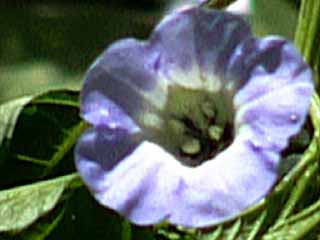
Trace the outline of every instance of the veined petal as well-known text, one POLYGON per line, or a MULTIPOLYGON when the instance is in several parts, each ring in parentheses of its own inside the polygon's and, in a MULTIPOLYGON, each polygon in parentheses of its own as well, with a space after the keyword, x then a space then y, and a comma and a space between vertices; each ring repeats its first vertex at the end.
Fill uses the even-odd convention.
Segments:
POLYGON ((177 206, 172 215, 170 222, 186 226, 201 227, 209 226, 235 217, 251 205, 262 199, 271 189, 277 178, 277 170, 275 166, 279 159, 280 154, 263 149, 256 149, 246 138, 241 136, 236 139, 232 145, 213 159, 190 171, 184 177, 184 191, 181 191, 181 201, 177 206))
POLYGON ((251 31, 247 23, 242 18, 231 14, 218 12, 215 13, 209 10, 201 12, 197 12, 194 29, 195 39, 195 43, 197 50, 197 56, 202 76, 202 77, 210 81, 216 80, 212 78, 219 78, 222 83, 222 88, 231 80, 225 77, 225 71, 227 70, 230 59, 234 53, 237 46, 247 38, 251 37, 251 31))
POLYGON ((76 164, 80 174, 96 198, 102 205, 115 210, 138 224, 143 225, 153 224, 168 219, 177 202, 177 193, 175 192, 179 187, 179 171, 184 168, 180 163, 175 160, 173 156, 165 152, 157 145, 147 142, 143 142, 137 146, 136 136, 123 133, 121 134, 115 132, 110 135, 102 136, 100 131, 90 130, 84 134, 77 145, 76 154, 76 164))
MULTIPOLYGON (((107 121, 100 120, 108 120, 105 115, 105 111, 99 111, 106 108, 115 109, 114 105, 120 109, 114 111, 109 111, 109 119, 115 118, 119 111, 136 121, 141 112, 152 112, 157 110, 160 106, 164 104, 166 97, 165 91, 157 86, 158 77, 156 74, 158 56, 157 52, 151 50, 147 43, 140 42, 132 39, 127 39, 115 43, 106 50, 89 69, 86 75, 85 83, 81 95, 81 116, 93 125, 103 125, 107 127, 111 124, 107 121), (108 107, 108 101, 112 106, 108 107), (96 108, 100 105, 100 110, 96 108)), ((126 125, 121 128, 128 128, 126 125)))
POLYGON ((274 36, 259 39, 249 38, 237 47, 230 61, 227 72, 227 78, 236 85, 238 91, 234 99, 234 104, 236 108, 240 107, 248 102, 248 103, 272 91, 280 88, 289 84, 300 83, 304 82, 313 87, 312 75, 310 69, 296 49, 293 44, 280 37, 274 36))
POLYGON ((169 84, 175 84, 193 89, 207 89, 213 91, 219 90, 222 86, 221 82, 225 70, 232 54, 238 43, 249 37, 251 33, 249 26, 242 19, 231 14, 202 8, 193 7, 180 10, 166 17, 156 28, 150 39, 151 45, 158 50, 161 54, 159 62, 159 70, 164 77, 169 79, 169 84))
POLYGON ((140 129, 134 121, 120 108, 105 95, 103 95, 99 90, 93 90, 88 93, 85 100, 82 104, 81 108, 82 116, 84 119, 98 128, 102 128, 106 127, 110 129, 121 129, 126 130, 133 133, 139 131, 140 129))
POLYGON ((75 160, 76 166, 85 183, 89 185, 91 190, 95 192, 105 191, 108 187, 109 183, 104 181, 105 172, 111 171, 120 163, 123 158, 132 152, 141 141, 141 136, 137 133, 131 133, 122 129, 113 129, 101 128, 97 129, 91 128, 82 135, 77 144, 75 150, 75 160))
POLYGON ((257 147, 261 147, 263 146, 278 152, 282 151, 288 144, 289 138, 298 133, 305 121, 308 111, 313 90, 313 86, 307 82, 298 82, 272 91, 254 100, 250 103, 247 103, 238 110, 235 121, 238 134, 242 132, 246 134, 257 147))
MULTIPOLYGON (((115 122, 109 119, 118 119, 118 112, 122 112, 127 124, 132 120, 141 128, 141 115, 148 114, 154 116, 166 105, 169 84, 190 89, 205 89, 212 92, 220 90, 227 81, 223 76, 230 58, 238 43, 249 37, 251 33, 249 27, 242 19, 231 14, 195 7, 190 7, 171 14, 160 23, 151 36, 149 41, 144 42, 133 39, 125 39, 112 44, 94 63, 87 72, 81 96, 81 114, 85 120, 96 126, 110 127, 115 122), (101 105, 102 98, 104 105, 99 110, 96 106, 101 105), (108 117, 106 117, 107 108, 115 111, 108 111, 108 117), (105 105, 111 103, 110 107, 105 105)), ((128 129, 132 127, 130 123, 128 126, 124 125, 120 128, 128 129)), ((116 125, 125 124, 123 120, 116 125)))
POLYGON ((263 145, 276 151, 281 152, 288 144, 289 138, 298 133, 306 118, 314 89, 311 70, 291 43, 279 37, 270 37, 261 39, 250 39, 246 41, 238 48, 231 65, 229 72, 242 83, 243 87, 235 94, 233 101, 236 109, 235 128, 237 133, 243 131, 251 138, 255 145, 259 146, 263 145))
POLYGON ((276 168, 270 163, 277 162, 279 158, 278 154, 262 150, 258 150, 245 139, 239 139, 232 144, 229 149, 216 157, 213 161, 209 161, 197 168, 189 168, 180 164, 174 157, 157 145, 150 142, 143 142, 133 151, 124 156, 120 154, 114 155, 106 150, 107 155, 97 155, 97 151, 87 150, 95 148, 101 145, 115 152, 123 153, 123 146, 116 140, 118 145, 113 142, 105 146, 106 142, 100 143, 97 133, 88 132, 78 147, 77 162, 78 170, 98 201, 103 205, 117 211, 138 225, 147 225, 159 223, 166 220, 174 224, 193 227, 205 227, 234 217, 239 214, 245 209, 262 198, 270 190, 277 178, 276 168))

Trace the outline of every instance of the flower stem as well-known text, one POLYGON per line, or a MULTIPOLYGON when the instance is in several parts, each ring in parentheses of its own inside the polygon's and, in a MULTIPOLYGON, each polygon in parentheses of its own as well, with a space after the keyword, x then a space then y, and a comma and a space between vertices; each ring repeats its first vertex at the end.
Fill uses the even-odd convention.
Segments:
POLYGON ((259 217, 253 225, 252 229, 249 234, 247 238, 247 240, 252 240, 256 239, 256 237, 262 226, 267 216, 267 210, 264 210, 260 215, 259 217))
POLYGON ((285 221, 288 216, 294 211, 294 208, 301 198, 311 180, 313 179, 315 174, 318 169, 318 165, 316 161, 314 164, 308 166, 308 167, 304 173, 299 179, 296 184, 296 186, 293 190, 291 195, 290 195, 289 199, 286 203, 275 224, 274 227, 275 228, 280 224, 285 221))
POLYGON ((304 239, 303 237, 311 231, 311 230, 316 228, 316 226, 319 226, 320 220, 320 211, 319 213, 320 205, 320 200, 318 200, 308 208, 297 214, 290 217, 287 221, 280 224, 275 228, 271 229, 267 234, 263 236, 263 240, 283 239, 284 240, 288 239, 289 240, 295 240, 304 239))
POLYGON ((320 59, 319 61, 320 55, 320 0, 301 0, 301 6, 299 16, 298 23, 295 35, 295 43, 298 48, 304 56, 307 62, 310 64, 314 71, 315 81, 317 90, 319 86, 319 67, 320 59))
POLYGON ((230 231, 230 232, 227 237, 226 240, 234 240, 236 239, 239 232, 241 228, 242 224, 241 218, 238 218, 238 219, 233 225, 230 231))
POLYGON ((89 126, 88 125, 85 121, 81 121, 73 127, 67 131, 65 133, 65 137, 61 143, 57 146, 57 149, 55 153, 49 161, 48 163, 49 165, 48 166, 42 175, 43 178, 49 175, 52 171, 59 163, 72 148, 85 129, 89 126))
POLYGON ((221 239, 222 233, 223 235, 223 230, 224 230, 222 226, 223 225, 218 225, 216 229, 213 232, 203 236, 201 239, 202 240, 216 240, 221 239))

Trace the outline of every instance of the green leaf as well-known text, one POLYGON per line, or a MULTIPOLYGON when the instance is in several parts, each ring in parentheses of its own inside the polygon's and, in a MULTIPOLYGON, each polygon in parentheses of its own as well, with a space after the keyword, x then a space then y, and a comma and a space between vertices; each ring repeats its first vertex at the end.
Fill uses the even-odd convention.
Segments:
POLYGON ((271 229, 268 233, 264 235, 263 239, 266 240, 279 239, 288 240, 292 240, 305 239, 304 236, 313 229, 319 226, 320 220, 320 200, 319 200, 306 209, 296 214, 291 217, 286 221, 281 224, 277 225, 276 228, 271 229))
POLYGON ((61 221, 64 215, 66 210, 66 206, 61 206, 60 208, 53 210, 55 211, 50 212, 50 216, 48 216, 42 219, 22 233, 23 237, 23 240, 46 240, 47 238, 57 226, 61 221))
POLYGON ((207 234, 203 234, 200 238, 199 240, 216 240, 220 238, 223 233, 224 230, 222 224, 220 225, 216 228, 215 229, 215 230, 207 234))
POLYGON ((63 90, 53 90, 37 96, 30 97, 17 114, 15 124, 12 125, 11 131, 13 131, 10 142, 6 141, 0 148, 1 165, 0 172, 1 179, 0 184, 0 188, 10 188, 19 185, 23 185, 32 182, 42 180, 49 177, 55 177, 65 175, 75 171, 73 160, 73 147, 81 133, 86 128, 86 124, 82 122, 79 116, 79 103, 78 99, 79 91, 63 90))
POLYGON ((132 229, 131 225, 128 221, 124 220, 122 224, 122 232, 121 236, 122 234, 121 240, 131 240, 132 238, 132 229))
POLYGON ((320 0, 301 0, 301 7, 299 17, 298 24, 295 35, 295 43, 298 48, 302 53, 307 61, 311 66, 316 74, 315 75, 315 83, 318 91, 319 89, 319 68, 318 64, 320 52, 320 37, 319 39, 320 31, 320 23, 319 25, 320 17, 320 0))
MULTIPOLYGON (((79 184, 80 180, 76 174, 68 174, 74 171, 73 161, 58 169, 61 171, 54 175, 50 173, 55 166, 63 160, 73 160, 73 159, 72 148, 85 127, 80 129, 76 126, 85 126, 78 116, 79 108, 79 103, 78 98, 79 92, 67 90, 55 90, 36 96, 32 96, 14 100, 0 106, 0 139, 2 143, 1 149, 5 148, 8 153, 5 159, 1 159, 2 163, 0 171, 0 187, 11 189, 0 191, 0 232, 19 232, 29 226, 42 216, 54 208, 61 198, 63 193, 75 183, 79 184), (43 181, 43 177, 50 175, 52 180, 43 181), (61 175, 65 177, 55 177, 61 175)), ((51 233, 59 221, 60 215, 51 222, 47 222, 37 223, 38 228, 34 227, 32 232, 22 231, 33 239, 37 236, 38 240, 51 233)))
POLYGON ((25 97, 18 99, 16 99, 0 105, 0 146, 5 138, 9 139, 12 137, 13 133, 18 117, 24 106, 30 102, 32 98, 31 96, 27 96, 29 97, 25 97))
MULTIPOLYGON (((103 239, 121 240, 123 236, 123 224, 124 219, 120 217, 120 216, 100 205, 96 201, 85 187, 80 187, 82 188, 75 189, 70 196, 65 199, 66 200, 57 206, 59 207, 63 204, 66 210, 62 219, 52 232, 45 240, 69 239, 86 240, 90 239, 97 240, 103 239)), ((147 239, 143 237, 134 238, 135 232, 132 228, 132 240, 136 240, 147 239)))
POLYGON ((55 105, 68 106, 72 107, 79 108, 78 94, 80 94, 76 91, 68 90, 53 90, 55 91, 50 91, 43 94, 32 100, 33 105, 34 104, 44 104, 55 105))
POLYGON ((12 189, 0 191, 0 232, 11 231, 19 231, 29 226, 40 217, 52 210, 59 200, 65 190, 79 186, 80 180, 77 174, 72 174, 70 175, 51 180, 44 181, 24 186, 17 187, 12 189))

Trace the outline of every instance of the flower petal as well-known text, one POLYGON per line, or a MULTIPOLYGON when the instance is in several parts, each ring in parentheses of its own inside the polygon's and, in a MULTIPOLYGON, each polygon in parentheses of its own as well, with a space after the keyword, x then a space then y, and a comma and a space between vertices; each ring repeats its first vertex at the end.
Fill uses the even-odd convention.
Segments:
POLYGON ((96 192, 105 191, 105 189, 109 183, 103 181, 104 175, 106 171, 110 171, 118 165, 124 157, 132 152, 141 141, 141 137, 139 133, 130 133, 122 129, 115 129, 101 128, 97 129, 91 128, 84 133, 78 141, 75 150, 75 160, 76 166, 85 183, 89 186, 92 191, 96 192))
POLYGON ((241 81, 244 86, 238 91, 233 100, 236 111, 235 127, 237 132, 244 131, 252 140, 256 146, 265 146, 279 152, 283 150, 287 145, 290 137, 297 134, 305 120, 308 112, 312 94, 314 89, 311 70, 304 61, 292 44, 281 38, 275 37, 270 37, 258 40, 252 39, 245 42, 239 49, 233 60, 232 67, 228 70, 241 81))
POLYGON ((297 82, 305 82, 310 85, 313 85, 311 71, 307 64, 303 60, 301 56, 293 45, 293 44, 280 37, 272 36, 260 39, 249 38, 237 47, 230 61, 227 73, 227 79, 237 85, 236 88, 239 90, 234 100, 235 107, 237 108, 244 104, 260 97, 272 91, 280 88, 289 84, 293 84, 297 82))
POLYGON ((179 171, 181 164, 174 159, 171 155, 165 152, 157 145, 146 142, 142 143, 132 152, 137 143, 134 135, 114 133, 106 136, 101 136, 101 131, 90 130, 81 138, 75 151, 76 155, 76 164, 80 174, 93 193, 95 197, 101 204, 117 211, 126 216, 134 222, 143 225, 156 223, 168 218, 176 203, 175 192, 179 184, 179 176, 176 171, 179 171))
POLYGON ((191 88, 215 90, 221 86, 219 78, 226 68, 230 57, 237 45, 242 41, 251 35, 249 27, 242 19, 226 12, 220 12, 203 8, 187 8, 181 9, 166 17, 158 26, 155 30, 150 39, 150 44, 161 52, 159 68, 163 75, 168 78, 172 82, 185 87, 191 88))
POLYGON ((87 121, 99 128, 103 128, 106 126, 111 129, 121 129, 126 130, 132 133, 139 131, 140 129, 132 119, 114 103, 106 96, 96 90, 93 90, 88 93, 85 100, 82 104, 81 108, 82 114, 86 121, 87 121))
MULTIPOLYGON (((156 114, 166 105, 168 84, 177 84, 181 87, 203 89, 216 91, 221 88, 222 77, 231 56, 238 43, 246 38, 251 34, 248 26, 242 19, 227 13, 212 11, 203 8, 191 7, 186 9, 174 12, 161 22, 151 36, 150 41, 144 42, 131 39, 127 39, 116 42, 107 49, 88 70, 81 95, 81 114, 85 120, 96 126, 105 126, 111 128, 114 123, 113 119, 120 119, 117 112, 122 112, 127 124, 130 119, 135 121, 138 126, 143 128, 144 124, 139 117, 143 114, 156 114), (105 109, 115 109, 120 108, 114 111, 108 111, 105 109), (103 100, 104 111, 100 106, 103 100)), ((124 125, 120 128, 126 129, 133 128, 130 123, 127 127, 123 121, 116 126, 124 125)))
POLYGON ((165 219, 174 224, 193 227, 205 227, 236 216, 249 206, 259 200, 270 190, 277 178, 276 170, 270 163, 278 161, 280 155, 254 148, 246 139, 239 139, 232 144, 229 149, 216 157, 213 161, 209 161, 197 168, 189 168, 182 165, 170 154, 157 145, 150 142, 143 141, 135 150, 127 152, 128 145, 131 150, 130 137, 115 135, 110 140, 102 139, 99 132, 88 131, 79 143, 76 151, 77 161, 77 167, 82 177, 93 193, 95 197, 102 205, 115 210, 125 216, 136 224, 143 225, 157 224, 165 219), (107 148, 104 155, 95 150, 101 147, 107 148), (129 153, 123 156, 124 151, 129 153))
MULTIPOLYGON (((103 112, 99 110, 105 107, 110 108, 115 108, 106 106, 107 102, 113 103, 125 114, 135 120, 141 111, 149 111, 151 112, 164 102, 166 97, 162 90, 157 88, 157 76, 155 73, 157 66, 157 53, 148 49, 148 44, 131 39, 126 39, 115 43, 106 50, 91 67, 87 73, 81 96, 81 114, 85 120, 95 125, 104 125, 109 127, 110 123, 103 120, 108 120, 103 112), (104 104, 100 105, 103 98, 104 104)), ((115 118, 112 111, 109 114, 109 119, 115 118)))
POLYGON ((238 132, 244 132, 257 147, 266 147, 278 152, 282 151, 287 146, 290 137, 298 133, 305 121, 308 111, 313 90, 313 86, 307 83, 304 82, 300 83, 296 83, 273 91, 243 106, 237 113, 236 120, 235 120, 238 126, 238 132))
POLYGON ((230 81, 230 79, 225 78, 225 72, 228 66, 230 59, 236 48, 243 41, 251 36, 251 31, 249 25, 241 17, 235 16, 226 12, 213 12, 210 10, 198 13, 194 28, 195 42, 199 64, 201 69, 202 76, 208 79, 212 79, 212 76, 219 76, 223 83, 224 84, 230 81))
POLYGON ((204 164, 191 171, 184 177, 185 185, 184 191, 181 191, 181 200, 174 211, 170 221, 177 224, 194 227, 206 227, 235 217, 248 207, 262 199, 271 189, 277 178, 277 172, 272 163, 279 161, 279 154, 261 149, 258 150, 243 137, 238 137, 228 149, 220 154, 210 161, 205 162, 204 164))

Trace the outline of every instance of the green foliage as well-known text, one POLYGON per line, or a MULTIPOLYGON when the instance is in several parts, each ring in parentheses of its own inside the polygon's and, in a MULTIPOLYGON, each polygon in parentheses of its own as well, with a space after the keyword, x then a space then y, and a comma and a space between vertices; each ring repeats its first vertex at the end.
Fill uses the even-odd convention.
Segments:
MULTIPOLYGON (((1 147, 7 154, 1 156, 1 181, 0 185, 2 189, 10 188, 9 190, 0 190, 0 232, 18 233, 54 208, 64 195, 72 189, 81 185, 77 174, 71 174, 71 168, 67 170, 69 173, 63 174, 52 174, 51 179, 46 181, 45 177, 50 174, 52 170, 62 159, 67 160, 66 156, 70 151, 80 133, 76 124, 83 125, 78 116, 78 92, 68 91, 56 91, 33 97, 26 97, 19 99, 0 105, 0 112, 2 121, 0 127, 0 138, 3 143, 1 147), (55 177, 55 175, 61 175, 61 177, 55 177)), ((54 225, 48 224, 41 226, 43 234, 54 225)), ((29 236, 34 236, 30 232, 29 236)))
POLYGON ((297 29, 295 36, 295 43, 296 45, 304 56, 307 62, 310 64, 314 71, 314 79, 318 91, 320 87, 319 85, 320 77, 320 42, 319 38, 320 34, 320 1, 316 0, 302 0, 301 7, 297 29))
POLYGON ((28 240, 39 240, 46 239, 58 225, 61 221, 66 211, 66 207, 65 206, 59 207, 61 206, 57 206, 52 212, 42 219, 38 220, 38 222, 26 230, 23 234, 23 239, 28 240))
POLYGON ((8 103, 0 105, 0 134, 0 146, 5 138, 9 140, 13 137, 12 136, 16 123, 19 114, 23 108, 32 98, 30 97, 25 97, 23 98, 8 102, 8 103))
POLYGON ((120 239, 126 240, 135 239, 153 239, 153 233, 148 229, 133 227, 114 213, 98 205, 86 188, 82 187, 82 183, 75 171, 73 160, 73 148, 78 138, 87 126, 79 117, 78 91, 61 90, 52 91, 36 96, 19 99, 0 105, 0 112, 3 116, 0 128, 2 143, 0 149, 7 154, 0 155, 0 178, 0 207, 0 239, 30 240, 53 239, 120 239))
POLYGON ((14 231, 15 232, 27 227, 40 217, 42 216, 55 207, 63 192, 79 178, 75 173, 74 174, 56 179, 14 188, 13 189, 0 191, 0 232, 14 231))

